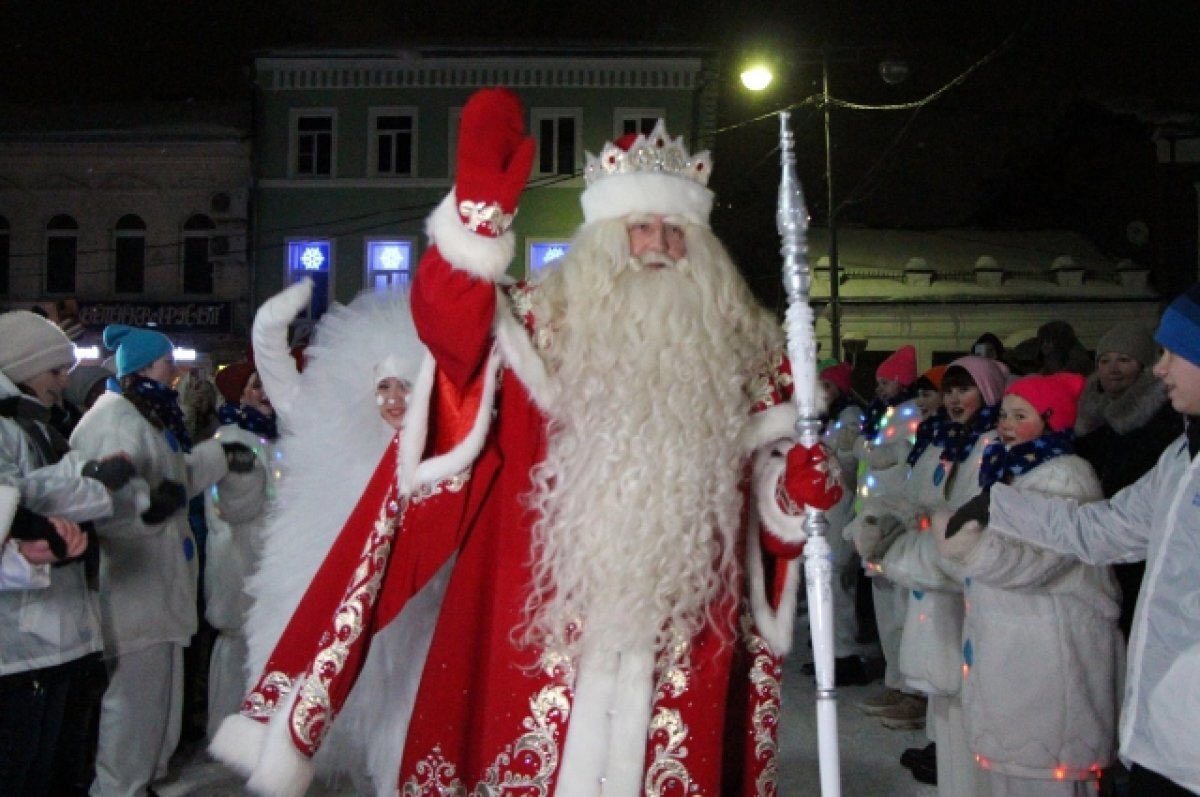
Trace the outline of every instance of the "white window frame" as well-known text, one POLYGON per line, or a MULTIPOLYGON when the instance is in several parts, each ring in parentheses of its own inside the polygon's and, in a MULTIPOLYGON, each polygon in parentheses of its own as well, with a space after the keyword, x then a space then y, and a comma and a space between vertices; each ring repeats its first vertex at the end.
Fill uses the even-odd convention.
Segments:
POLYGON ((556 108, 546 107, 532 108, 531 115, 530 128, 535 139, 535 151, 533 175, 539 177, 567 176, 558 171, 544 172, 540 170, 541 122, 548 119, 559 119, 565 117, 571 117, 574 121, 574 162, 571 166, 570 173, 575 174, 582 171, 584 158, 582 145, 583 137, 583 115, 582 108, 560 107, 556 108))
POLYGON ((287 171, 290 178, 318 180, 336 178, 338 173, 338 110, 334 107, 301 107, 289 109, 289 139, 287 171), (299 132, 298 127, 299 120, 304 117, 317 117, 326 115, 331 121, 330 174, 312 174, 300 173, 297 169, 299 132))
POLYGON ((634 119, 640 121, 647 118, 657 120, 666 118, 665 108, 643 108, 619 107, 614 110, 613 125, 613 141, 625 135, 623 128, 625 120, 634 119))
POLYGON ((395 178, 413 178, 418 176, 419 113, 417 106, 380 106, 368 108, 368 131, 369 141, 367 149, 367 174, 372 177, 395 178), (408 173, 382 172, 378 170, 377 146, 380 133, 375 126, 381 117, 406 116, 411 119, 411 140, 409 149, 411 169, 408 173))
POLYGON ((378 243, 405 242, 409 244, 410 257, 407 272, 407 278, 403 281, 403 285, 409 285, 415 272, 415 263, 419 259, 418 242, 416 236, 401 235, 397 236, 372 236, 363 238, 363 283, 364 289, 374 292, 377 290, 374 284, 374 273, 371 267, 370 256, 371 244, 378 243))
MULTIPOLYGON (((285 238, 282 254, 283 283, 284 287, 292 285, 292 274, 289 263, 291 247, 292 243, 319 241, 327 242, 329 247, 328 291, 326 313, 330 309, 335 301, 336 271, 338 263, 337 248, 337 238, 332 236, 290 236, 285 238)), ((314 321, 311 298, 310 303, 297 315, 297 319, 308 321, 314 321)))

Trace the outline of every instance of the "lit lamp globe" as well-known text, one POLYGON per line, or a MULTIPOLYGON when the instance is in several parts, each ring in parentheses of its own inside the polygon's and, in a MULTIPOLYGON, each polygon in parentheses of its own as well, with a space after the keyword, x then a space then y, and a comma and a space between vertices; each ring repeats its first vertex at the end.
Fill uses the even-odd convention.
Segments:
POLYGON ((739 75, 744 88, 755 92, 764 90, 769 86, 773 79, 773 75, 770 69, 765 66, 759 65, 748 68, 739 75))

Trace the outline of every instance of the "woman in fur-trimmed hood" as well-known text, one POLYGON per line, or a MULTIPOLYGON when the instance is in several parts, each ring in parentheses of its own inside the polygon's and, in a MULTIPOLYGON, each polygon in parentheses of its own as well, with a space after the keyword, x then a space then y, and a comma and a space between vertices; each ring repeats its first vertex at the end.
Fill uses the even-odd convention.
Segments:
MULTIPOLYGON (((1162 452, 1183 430, 1182 418, 1170 405, 1164 385, 1150 373, 1158 350, 1148 330, 1135 322, 1117 324, 1101 338, 1096 347, 1097 371, 1090 376, 1079 401, 1076 425, 1076 453, 1090 463, 1100 479, 1104 497, 1109 498, 1138 479, 1153 467, 1162 452)), ((1122 589, 1121 629, 1128 636, 1145 563, 1132 563, 1114 566, 1122 589)))

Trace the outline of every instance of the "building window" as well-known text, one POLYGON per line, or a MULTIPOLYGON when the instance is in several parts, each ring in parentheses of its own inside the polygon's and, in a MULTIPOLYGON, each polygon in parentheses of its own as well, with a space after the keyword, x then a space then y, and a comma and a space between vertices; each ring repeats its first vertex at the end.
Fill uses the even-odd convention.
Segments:
POLYGON ((406 177, 415 176, 417 116, 415 108, 372 108, 369 113, 369 123, 372 139, 369 173, 373 175, 406 177))
POLYGON ((570 244, 568 240, 528 239, 528 277, 531 277, 546 266, 560 259, 567 253, 570 244))
POLYGON ((580 144, 581 126, 581 111, 572 109, 535 109, 533 113, 533 127, 537 140, 537 156, 534 171, 539 176, 562 175, 573 175, 581 169, 578 159, 581 148, 580 144))
POLYGON ((0 216, 0 296, 8 296, 10 291, 10 264, 11 260, 10 237, 10 228, 6 217, 0 216))
POLYGON ((660 118, 665 118, 665 111, 660 108, 618 108, 614 113, 614 140, 631 133, 649 135, 660 118))
POLYGON ((46 232, 47 237, 46 286, 47 293, 71 294, 75 292, 77 256, 78 224, 70 215, 60 214, 52 218, 47 225, 46 232))
POLYGON ((286 283, 290 285, 305 277, 312 279, 314 284, 311 302, 307 312, 302 313, 301 317, 316 321, 328 309, 329 299, 330 276, 333 268, 333 248, 332 241, 325 239, 288 240, 286 250, 286 283))
POLYGON ((336 171, 335 148, 336 114, 332 109, 293 109, 290 114, 291 134, 291 168, 293 176, 310 177, 332 177, 336 171))
POLYGON ((366 252, 367 288, 377 292, 407 286, 411 277, 411 268, 414 244, 412 240, 400 239, 396 240, 366 240, 366 252))
POLYGON ((213 267, 210 248, 212 236, 216 226, 211 218, 202 214, 192 215, 185 223, 183 230, 183 293, 188 294, 211 295, 214 291, 213 267))
POLYGON ((130 214, 122 217, 117 221, 114 231, 114 257, 115 293, 141 293, 144 289, 144 280, 146 245, 145 241, 146 225, 140 217, 130 214))

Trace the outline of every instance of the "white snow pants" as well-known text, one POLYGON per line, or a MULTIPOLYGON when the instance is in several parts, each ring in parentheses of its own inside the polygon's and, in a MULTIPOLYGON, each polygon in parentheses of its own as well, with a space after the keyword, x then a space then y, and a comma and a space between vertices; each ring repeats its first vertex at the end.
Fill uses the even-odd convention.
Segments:
POLYGON ((168 763, 178 743, 182 724, 183 682, 183 647, 177 644, 166 642, 108 660, 110 682, 102 700, 95 780, 90 791, 91 797, 145 797, 150 782, 166 775, 168 763))

